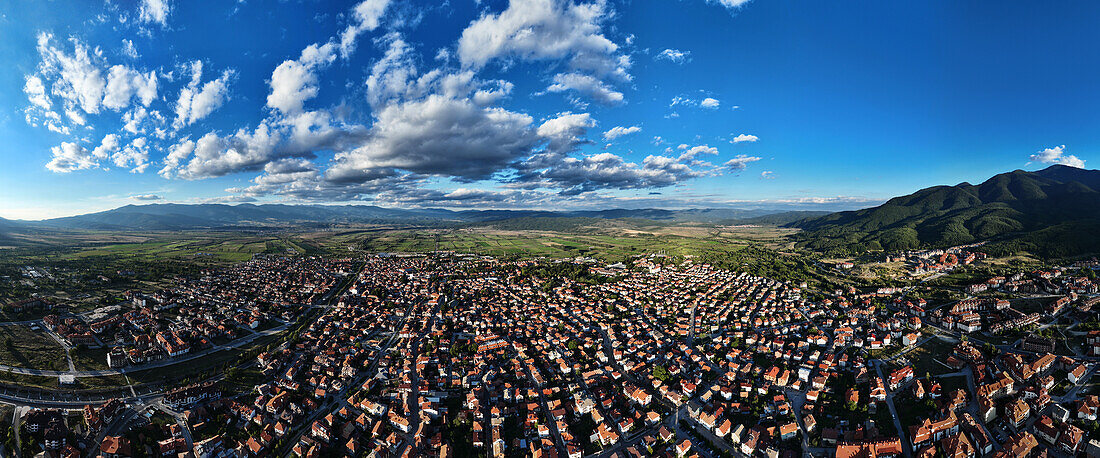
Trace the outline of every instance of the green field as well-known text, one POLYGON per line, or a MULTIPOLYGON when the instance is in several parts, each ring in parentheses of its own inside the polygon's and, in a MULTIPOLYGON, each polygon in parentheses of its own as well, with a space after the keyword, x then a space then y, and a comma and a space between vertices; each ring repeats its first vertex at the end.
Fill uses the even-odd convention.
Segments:
POLYGON ((50 370, 67 370, 67 362, 64 350, 57 341, 45 333, 32 331, 27 325, 9 325, 0 327, 0 364, 14 367, 50 370))
POLYGON ((73 360, 76 370, 99 370, 108 369, 106 359, 107 349, 103 348, 90 349, 84 348, 78 348, 70 350, 70 355, 73 360))
POLYGON ((944 341, 939 338, 933 338, 919 347, 912 350, 891 362, 892 368, 899 368, 907 364, 911 364, 917 377, 923 377, 927 374, 938 375, 957 372, 946 364, 947 357, 952 354, 955 344, 944 341))
POLYGON ((740 249, 747 245, 746 241, 723 236, 715 237, 693 237, 669 234, 591 235, 568 234, 539 231, 479 231, 466 229, 462 230, 406 231, 364 234, 360 243, 363 250, 374 252, 419 252, 440 250, 500 257, 517 256, 542 256, 556 258, 587 256, 607 260, 624 260, 639 254, 662 253, 674 256, 696 255, 710 251, 727 251, 740 249))

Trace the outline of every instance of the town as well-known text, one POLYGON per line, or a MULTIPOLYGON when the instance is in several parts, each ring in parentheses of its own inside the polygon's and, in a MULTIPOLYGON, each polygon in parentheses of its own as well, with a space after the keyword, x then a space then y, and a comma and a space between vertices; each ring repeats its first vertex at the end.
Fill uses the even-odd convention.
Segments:
POLYGON ((16 441, 24 456, 289 456, 701 456, 971 457, 1100 456, 1100 383, 1092 380, 1100 354, 1097 282, 1077 274, 1092 265, 1023 272, 966 286, 967 299, 942 303, 907 296, 908 288, 818 291, 665 255, 640 255, 625 263, 604 264, 592 258, 507 260, 452 252, 365 255, 340 259, 263 256, 229 267, 205 270, 162 291, 130 291, 123 303, 78 314, 46 299, 20 300, 5 307, 49 309, 40 324, 67 345, 100 348, 106 359, 99 371, 52 371, 62 386, 87 377, 178 365, 265 337, 268 345, 212 377, 87 403, 4 397, 16 409, 16 441))

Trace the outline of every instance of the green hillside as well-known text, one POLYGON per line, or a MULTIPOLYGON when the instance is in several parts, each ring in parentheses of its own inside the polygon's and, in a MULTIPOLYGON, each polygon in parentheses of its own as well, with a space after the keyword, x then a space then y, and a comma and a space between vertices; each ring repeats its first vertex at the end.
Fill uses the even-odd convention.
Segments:
POLYGON ((1095 237, 1100 227, 1100 172, 1057 165, 1036 172, 1016 171, 997 175, 978 185, 964 183, 954 186, 938 186, 924 189, 910 195, 894 198, 877 207, 855 211, 834 213, 823 217, 806 219, 790 224, 805 230, 795 237, 800 246, 835 254, 852 253, 870 250, 899 250, 951 246, 989 240, 988 252, 1001 253, 1027 251, 1045 257, 1063 257, 1100 251, 1100 237, 1095 237))

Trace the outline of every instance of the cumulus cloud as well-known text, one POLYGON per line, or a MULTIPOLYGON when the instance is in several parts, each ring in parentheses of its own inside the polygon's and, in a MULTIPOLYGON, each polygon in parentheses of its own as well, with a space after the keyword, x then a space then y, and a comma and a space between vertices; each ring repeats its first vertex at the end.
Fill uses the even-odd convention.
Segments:
POLYGON ((367 92, 367 99, 371 106, 376 108, 384 106, 397 98, 413 96, 414 84, 413 79, 417 72, 411 47, 403 40, 399 34, 394 33, 386 36, 383 41, 387 42, 387 48, 382 57, 373 64, 371 73, 366 80, 367 92))
POLYGON ((546 90, 550 92, 560 92, 573 91, 606 105, 615 105, 621 103, 624 98, 623 93, 617 91, 607 84, 599 79, 590 75, 578 73, 564 73, 553 76, 553 82, 546 90))
POLYGON ((713 98, 707 97, 702 100, 699 104, 702 108, 717 109, 720 103, 719 100, 713 98))
POLYGON ((71 142, 64 142, 59 146, 51 147, 51 160, 46 164, 46 168, 56 173, 67 173, 79 170, 89 169, 98 165, 95 159, 85 147, 71 142))
POLYGON ((1029 161, 1044 164, 1057 164, 1080 168, 1085 168, 1085 161, 1073 155, 1068 155, 1064 153, 1065 145, 1061 145, 1055 147, 1047 148, 1030 156, 1029 161))
POLYGON ((163 200, 163 197, 156 194, 140 194, 138 195, 131 195, 129 198, 133 200, 140 201, 156 201, 163 200))
POLYGON ((709 163, 702 162, 697 158, 701 155, 718 155, 719 151, 715 147, 711 147, 707 145, 700 145, 692 147, 682 144, 677 148, 683 151, 677 159, 680 162, 696 165, 709 165, 709 163))
POLYGON ((528 170, 516 181, 520 184, 528 183, 535 186, 559 188, 562 195, 575 195, 603 189, 643 189, 669 186, 690 178, 701 176, 699 172, 673 158, 662 156, 648 156, 639 164, 627 161, 620 156, 610 153, 602 153, 578 158, 552 153, 543 153, 536 156, 522 166, 528 170))
POLYGON ((619 103, 622 99, 622 94, 610 88, 604 79, 609 77, 621 81, 629 81, 631 77, 628 72, 631 63, 629 57, 619 53, 619 47, 602 34, 602 22, 612 14, 604 0, 578 4, 570 0, 511 0, 505 10, 497 14, 485 14, 475 20, 463 31, 457 46, 458 57, 464 67, 478 69, 497 59, 545 60, 566 61, 571 71, 558 73, 548 91, 553 92, 575 91, 604 103, 619 103))
POLYGON ((131 167, 131 173, 142 173, 149 167, 149 145, 147 139, 143 137, 139 137, 130 142, 126 147, 111 156, 111 160, 117 167, 124 168, 131 167))
POLYGON ((129 106, 131 99, 136 98, 142 105, 147 107, 156 98, 158 82, 156 73, 152 71, 147 74, 143 74, 135 70, 122 65, 114 65, 110 70, 107 79, 104 98, 102 103, 104 107, 115 110, 121 109, 129 106))
POLYGON ((750 142, 755 142, 759 139, 757 136, 748 134, 738 134, 732 141, 733 143, 750 142))
POLYGON ((32 75, 26 77, 26 81, 24 87, 24 92, 27 96, 29 101, 34 105, 40 107, 45 110, 50 110, 52 105, 50 100, 46 93, 45 87, 41 79, 37 76, 32 75))
POLYGON ((131 59, 138 59, 140 56, 132 40, 126 39, 122 39, 123 46, 121 54, 131 59))
POLYGON ((139 20, 144 23, 155 23, 163 26, 167 26, 167 18, 171 9, 168 0, 143 0, 139 9, 139 20))
POLYGON ((165 167, 157 173, 166 178, 170 178, 175 171, 180 165, 184 161, 192 155, 196 147, 196 143, 189 139, 184 139, 169 148, 169 152, 164 161, 165 167))
POLYGON ((203 70, 203 62, 195 60, 190 64, 191 78, 189 84, 181 89, 175 108, 176 118, 172 126, 177 129, 189 125, 204 118, 223 105, 228 98, 228 88, 229 82, 235 75, 235 71, 231 69, 224 70, 219 77, 200 86, 203 70))
POLYGON ((74 49, 72 55, 51 45, 52 35, 45 33, 40 33, 37 40, 37 47, 42 59, 39 70, 44 74, 57 77, 52 86, 52 93, 72 105, 78 106, 86 113, 98 113, 103 99, 107 81, 101 69, 93 63, 88 47, 77 40, 73 39, 74 49))
MULTIPOLYGON (((480 67, 497 58, 513 57, 536 60, 545 59, 560 59, 572 56, 576 60, 597 59, 608 59, 619 47, 601 34, 601 21, 607 17, 606 3, 601 1, 587 4, 577 4, 563 0, 510 0, 508 8, 498 14, 487 14, 472 22, 463 32, 458 44, 458 55, 464 65, 480 67)), ((613 68, 615 62, 607 62, 613 68)))
POLYGON ((136 106, 122 116, 127 128, 134 127, 135 117, 144 118, 144 109, 157 99, 160 76, 154 71, 141 71, 125 65, 109 66, 103 57, 103 51, 98 48, 92 49, 77 39, 71 37, 72 51, 54 45, 52 35, 40 32, 37 39, 37 47, 41 60, 34 74, 28 75, 24 86, 30 105, 25 110, 27 122, 33 126, 42 125, 52 131, 65 135, 72 133, 58 113, 63 113, 71 125, 96 127, 93 119, 91 125, 87 116, 101 113, 104 108, 117 112, 136 106))
POLYGON ((725 167, 732 171, 742 171, 746 169, 750 163, 761 160, 760 157, 749 156, 742 154, 731 159, 724 163, 724 167, 725 167))
POLYGON ((627 127, 621 126, 616 126, 608 130, 603 133, 603 138, 608 141, 616 139, 620 137, 634 133, 640 132, 642 130, 640 126, 631 126, 627 127))
POLYGON ((596 123, 588 113, 574 113, 566 112, 544 122, 537 128, 536 132, 539 136, 548 141, 546 151, 557 153, 569 153, 575 151, 577 147, 586 142, 584 138, 588 128, 594 127, 596 123))
POLYGON ((473 97, 474 102, 480 105, 485 106, 495 104, 510 95, 514 87, 513 83, 506 81, 501 80, 491 83, 496 86, 477 90, 473 97))
POLYGON ((313 44, 305 48, 298 59, 284 61, 273 72, 270 82, 271 92, 267 98, 267 106, 278 110, 284 114, 296 114, 302 111, 304 102, 316 96, 319 91, 316 70, 329 64, 335 60, 336 44, 331 42, 323 45, 313 44))
POLYGON ((708 3, 718 4, 725 7, 731 11, 736 10, 740 8, 750 2, 752 0, 707 0, 708 3))
POLYGON ((656 55, 656 60, 666 60, 678 64, 682 64, 690 61, 691 57, 690 51, 685 51, 674 49, 665 49, 656 55))
POLYGON ((110 160, 116 167, 129 168, 132 173, 142 173, 149 165, 149 142, 144 138, 138 138, 121 148, 122 142, 121 137, 117 134, 106 134, 102 140, 99 146, 90 151, 85 147, 74 142, 65 142, 51 149, 51 160, 46 164, 47 169, 57 173, 68 173, 74 171, 99 167, 99 160, 110 160))
POLYGON ((487 178, 531 149, 539 141, 530 128, 533 120, 530 116, 501 109, 480 107, 467 98, 453 98, 438 94, 432 94, 423 99, 387 106, 378 113, 369 138, 364 145, 351 151, 337 154, 335 164, 329 170, 330 179, 348 182, 364 181, 378 175, 378 169, 393 168, 419 174, 446 176, 470 180, 487 178))
POLYGON ((372 31, 379 27, 381 19, 390 3, 390 0, 365 0, 358 4, 352 11, 352 23, 348 25, 340 35, 340 39, 339 48, 341 56, 346 59, 354 51, 356 43, 357 37, 363 33, 368 31, 372 31))
POLYGON ((288 119, 267 118, 254 129, 242 128, 231 134, 226 135, 210 132, 196 140, 186 138, 169 147, 169 154, 165 160, 165 167, 157 173, 166 178, 177 177, 187 179, 201 179, 222 176, 237 172, 262 170, 267 163, 286 158, 314 158, 318 150, 345 151, 361 143, 366 136, 366 129, 360 126, 335 124, 326 112, 305 112, 288 119))
POLYGON ((106 159, 118 150, 120 146, 120 137, 116 134, 108 134, 103 139, 100 145, 92 151, 92 156, 97 159, 106 159))
POLYGON ((761 179, 771 180, 776 178, 773 171, 762 171, 761 174, 761 179))

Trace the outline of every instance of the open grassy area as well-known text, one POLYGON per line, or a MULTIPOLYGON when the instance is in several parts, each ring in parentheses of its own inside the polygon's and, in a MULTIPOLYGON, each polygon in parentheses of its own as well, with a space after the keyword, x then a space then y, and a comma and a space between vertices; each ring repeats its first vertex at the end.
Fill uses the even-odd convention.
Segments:
POLYGON ((94 349, 82 348, 78 348, 70 351, 70 355, 73 360, 76 370, 102 370, 108 368, 106 361, 106 355, 108 351, 106 348, 98 348, 94 349))
POLYGON ((542 256, 556 258, 587 256, 608 260, 624 260, 636 255, 650 253, 663 253, 673 256, 695 255, 712 250, 735 250, 746 245, 745 241, 724 236, 714 237, 694 237, 670 234, 638 233, 613 235, 601 234, 571 234, 542 231, 509 231, 474 229, 441 229, 437 230, 402 230, 364 233, 360 234, 359 244, 363 250, 375 252, 418 252, 438 250, 450 250, 458 252, 501 257, 516 256, 542 256))
POLYGON ((248 345, 238 348, 221 350, 205 356, 169 366, 139 371, 127 374, 133 384, 156 383, 191 383, 225 373, 230 367, 253 358, 267 347, 275 345, 280 339, 282 334, 276 334, 259 338, 248 345))
POLYGON ((946 364, 947 357, 952 353, 955 344, 936 338, 929 340, 919 347, 894 360, 890 365, 894 368, 902 367, 908 364, 912 365, 917 376, 922 378, 925 374, 940 375, 956 371, 946 364))
POLYGON ((27 325, 10 325, 8 326, 0 326, 0 364, 16 367, 49 370, 67 370, 67 365, 64 349, 51 337, 43 332, 32 331, 27 325))

